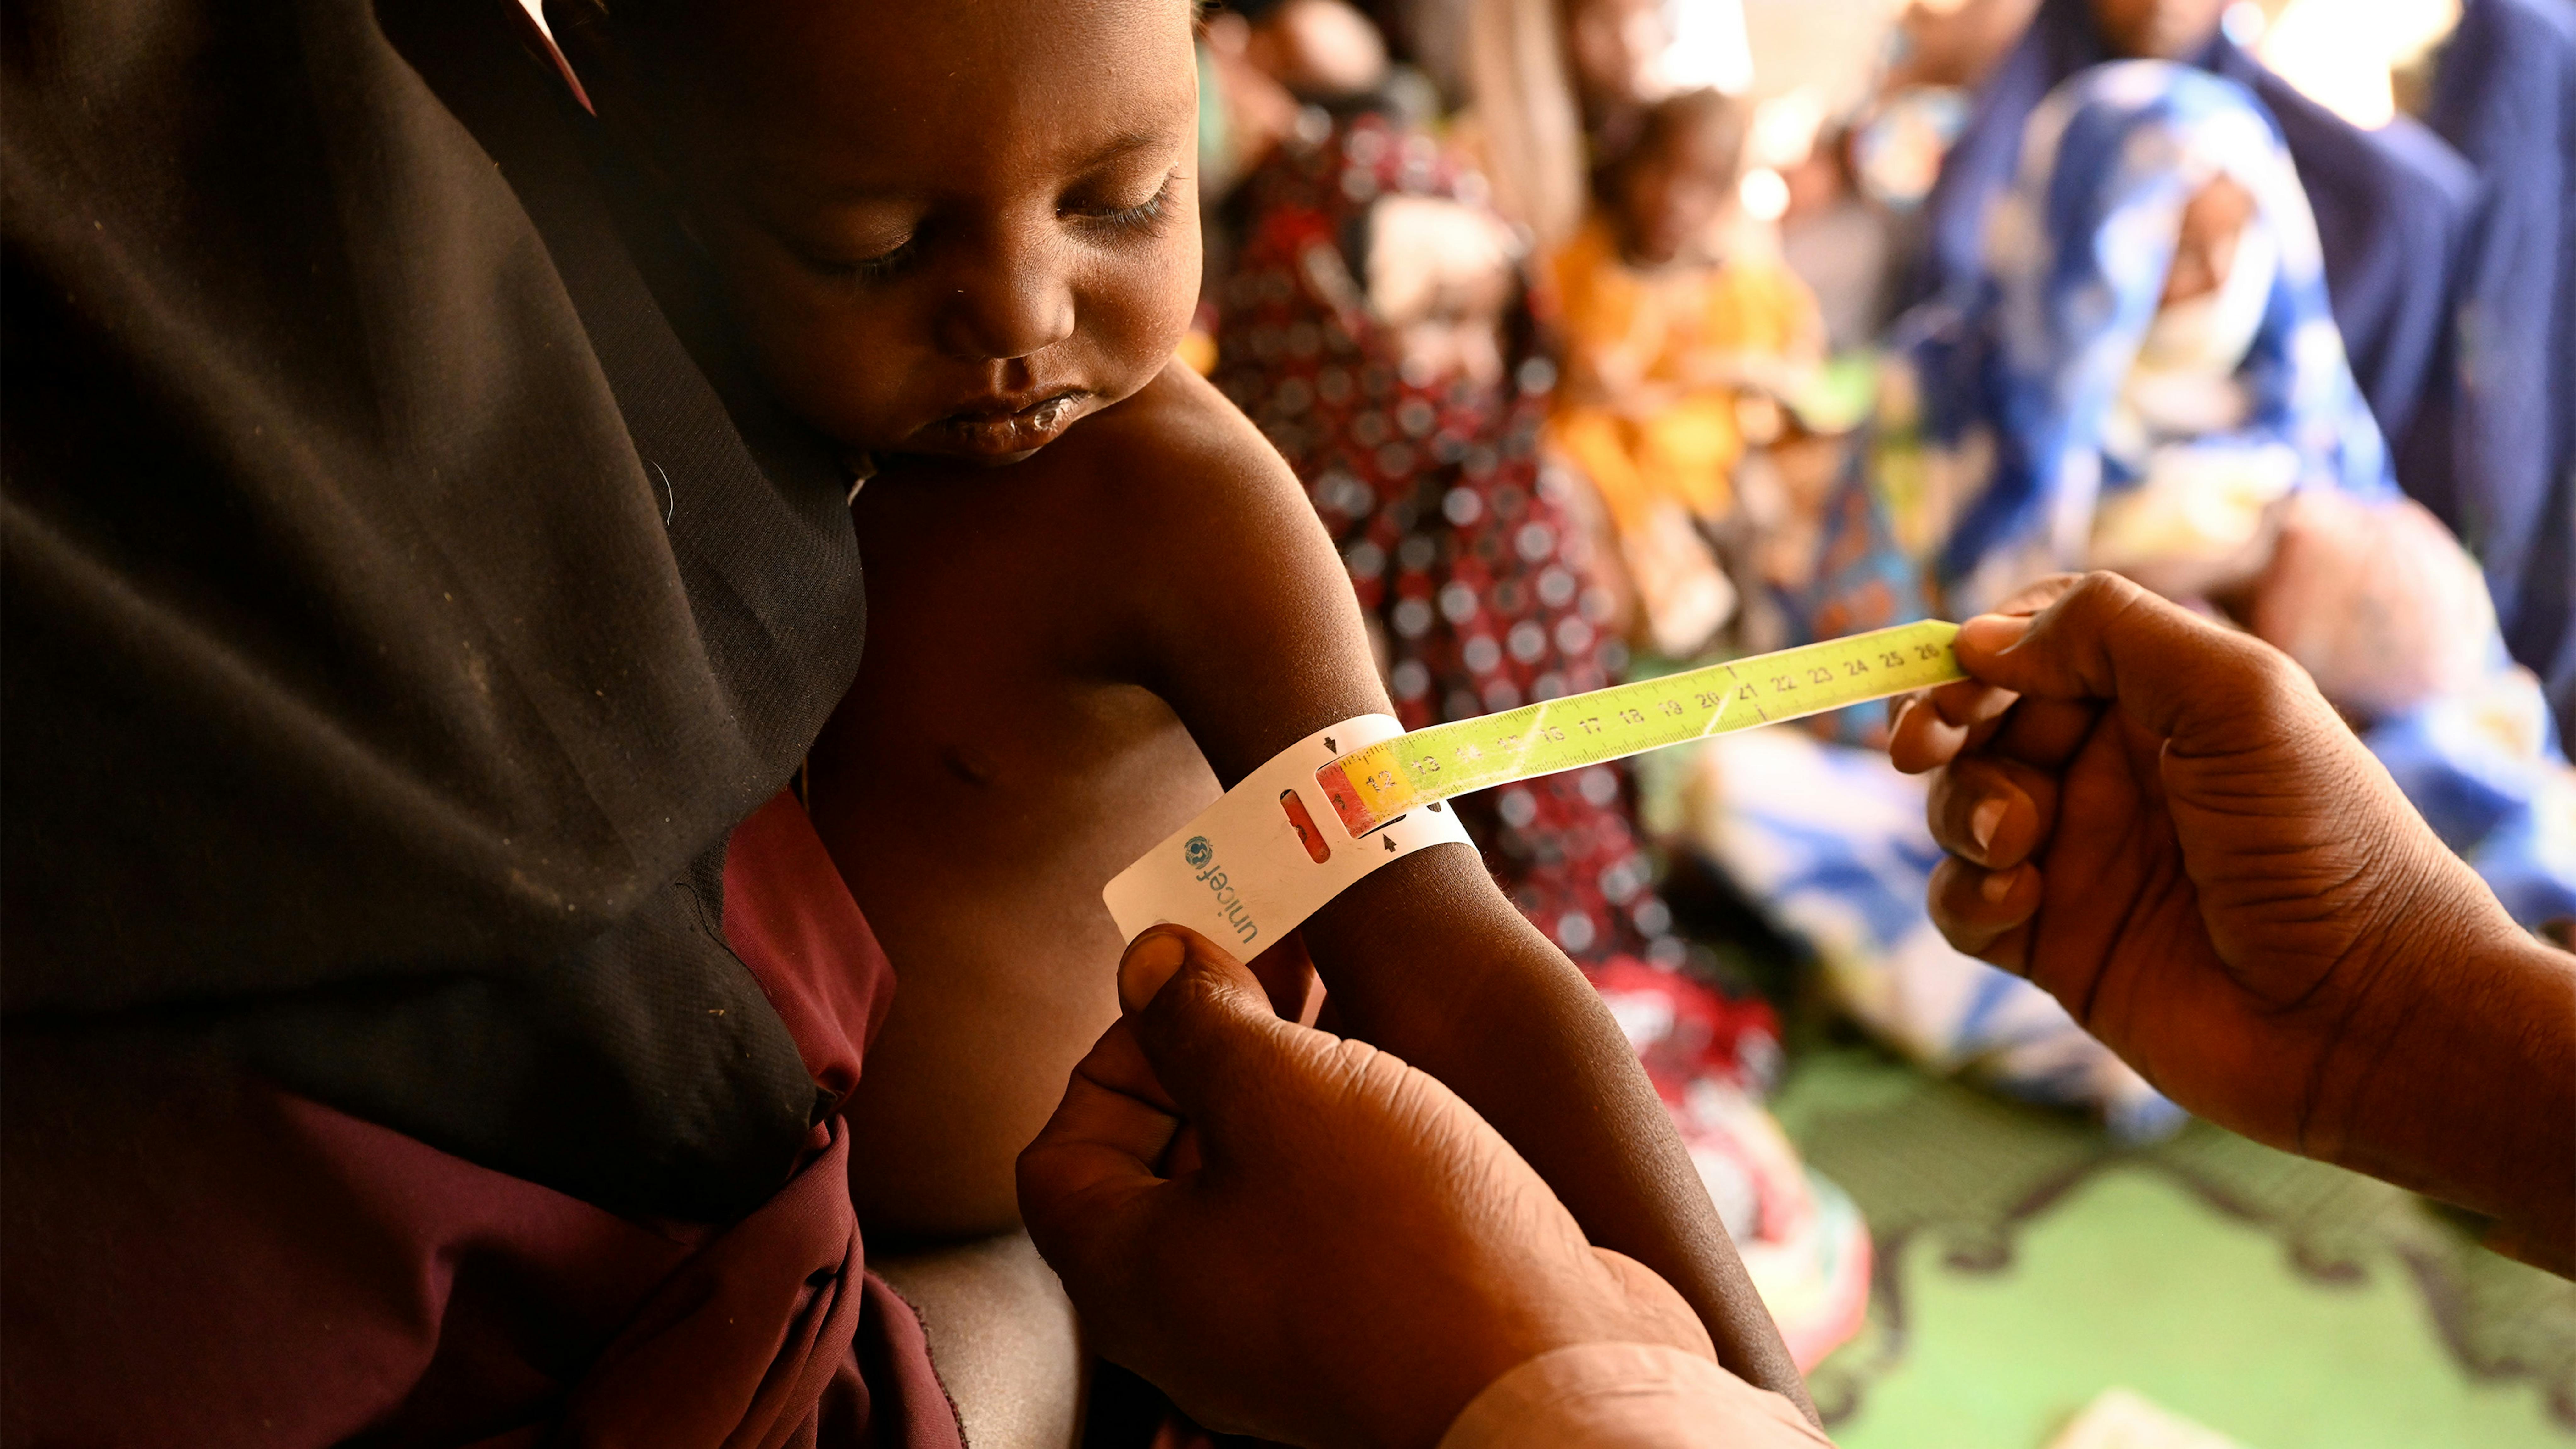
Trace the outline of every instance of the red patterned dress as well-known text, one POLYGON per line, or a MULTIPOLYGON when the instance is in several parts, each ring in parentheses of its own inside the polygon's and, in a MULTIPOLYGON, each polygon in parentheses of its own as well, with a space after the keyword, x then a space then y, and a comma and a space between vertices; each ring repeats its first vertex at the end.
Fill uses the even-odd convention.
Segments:
MULTIPOLYGON (((1481 178, 1457 170, 1429 136, 1366 115, 1340 123, 1320 144, 1285 146, 1247 179, 1235 202, 1247 220, 1221 293, 1216 382, 1256 421, 1295 469, 1340 550, 1361 604, 1384 642, 1387 679, 1399 718, 1409 730, 1605 686, 1625 662, 1624 645, 1602 632, 1610 601, 1590 575, 1590 542, 1536 448, 1553 369, 1532 353, 1502 382, 1408 374, 1360 291, 1370 207, 1383 195, 1429 197, 1481 205, 1481 178)), ((1463 798, 1458 807, 1489 868, 1523 913, 1596 980, 1615 963, 1677 966, 1685 954, 1639 846, 1623 768, 1603 764, 1463 798)), ((1701 1046, 1724 1075, 1760 1078, 1777 1041, 1767 1007, 1728 1003, 1701 1046)))
MULTIPOLYGON (((1221 289, 1217 382, 1263 429, 1295 469, 1339 548, 1362 606, 1383 640, 1389 690, 1408 729, 1602 687, 1625 665, 1623 645, 1602 633, 1609 602, 1590 574, 1590 540, 1536 446, 1553 370, 1526 345, 1509 381, 1484 385, 1463 376, 1406 375, 1396 338, 1372 315, 1357 278, 1368 275, 1372 204, 1389 194, 1481 203, 1479 179, 1453 169, 1430 138, 1367 115, 1340 123, 1319 143, 1282 149, 1243 183, 1235 265, 1221 289)), ((1867 1229, 1847 1197, 1807 1172, 1757 1099, 1779 1058, 1776 1018, 1760 999, 1733 999, 1674 969, 1686 956, 1640 850, 1623 769, 1597 766, 1460 798, 1459 812, 1495 877, 1523 912, 1582 968, 1626 1031, 1797 1360, 1809 1367, 1856 1330, 1867 1301, 1871 1257, 1867 1229)))

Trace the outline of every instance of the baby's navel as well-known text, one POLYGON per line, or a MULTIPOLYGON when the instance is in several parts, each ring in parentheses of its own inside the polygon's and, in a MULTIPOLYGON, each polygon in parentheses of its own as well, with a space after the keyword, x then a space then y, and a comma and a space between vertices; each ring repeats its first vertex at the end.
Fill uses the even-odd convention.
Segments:
POLYGON ((990 758, 965 747, 952 747, 943 753, 943 761, 949 771, 963 782, 977 786, 989 786, 999 774, 998 768, 990 758))

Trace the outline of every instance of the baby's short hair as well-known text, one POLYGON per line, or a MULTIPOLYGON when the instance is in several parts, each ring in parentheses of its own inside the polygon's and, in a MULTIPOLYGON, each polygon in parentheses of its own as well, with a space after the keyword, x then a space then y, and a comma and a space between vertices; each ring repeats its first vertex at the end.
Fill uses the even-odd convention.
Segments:
POLYGON ((1630 147, 1620 161, 1621 168, 1671 154, 1684 141, 1699 141, 1705 148, 1704 154, 1730 174, 1739 166, 1747 129, 1746 108, 1734 98, 1713 88, 1701 88, 1677 93, 1650 106, 1630 147))

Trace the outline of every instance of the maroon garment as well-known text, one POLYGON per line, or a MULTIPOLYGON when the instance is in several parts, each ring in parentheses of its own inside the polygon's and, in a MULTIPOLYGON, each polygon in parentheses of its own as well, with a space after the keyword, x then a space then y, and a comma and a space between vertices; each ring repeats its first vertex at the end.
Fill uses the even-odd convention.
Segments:
MULTIPOLYGON (((644 1446, 897 1445, 963 1449, 955 1414, 932 1372, 919 1319, 883 1281, 867 1275, 850 1192, 847 1134, 837 1114, 818 1127, 796 1173, 758 1210, 723 1228, 633 1221, 278 1089, 174 1032, 20 1031, 1 1065, 9 1107, 0 1144, 0 1437, 9 1444, 296 1445, 529 1445, 559 1441, 644 1446)), ((890 967, 794 797, 782 793, 731 832, 724 876, 723 934, 785 1021, 816 1083, 844 1097, 893 993, 890 967)))

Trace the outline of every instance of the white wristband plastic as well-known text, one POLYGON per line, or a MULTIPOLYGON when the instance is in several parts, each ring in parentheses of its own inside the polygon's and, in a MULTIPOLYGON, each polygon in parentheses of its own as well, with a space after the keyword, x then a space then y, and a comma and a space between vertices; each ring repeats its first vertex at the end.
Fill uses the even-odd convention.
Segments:
POLYGON ((1320 730, 1281 752, 1109 883, 1103 896, 1125 939, 1163 922, 1187 926, 1247 958, 1280 940, 1342 891, 1384 865, 1431 845, 1470 842, 1452 810, 1435 802, 1353 840, 1316 785, 1315 770, 1343 755, 1403 733, 1392 717, 1372 713, 1320 730))

